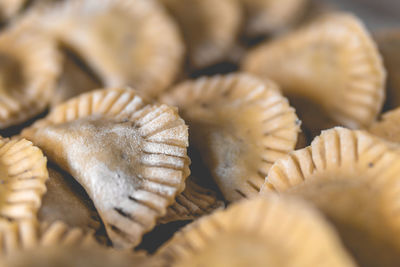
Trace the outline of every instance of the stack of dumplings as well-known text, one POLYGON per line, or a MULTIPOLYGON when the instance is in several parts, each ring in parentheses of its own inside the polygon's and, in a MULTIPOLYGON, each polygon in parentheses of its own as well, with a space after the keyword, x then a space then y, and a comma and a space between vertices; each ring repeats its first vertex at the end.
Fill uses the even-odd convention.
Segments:
POLYGON ((43 0, 19 1, 0 0, 0 267, 75 266, 229 267, 258 266, 297 267, 322 266, 327 267, 400 266, 400 28, 370 31, 356 15, 310 0, 43 0))

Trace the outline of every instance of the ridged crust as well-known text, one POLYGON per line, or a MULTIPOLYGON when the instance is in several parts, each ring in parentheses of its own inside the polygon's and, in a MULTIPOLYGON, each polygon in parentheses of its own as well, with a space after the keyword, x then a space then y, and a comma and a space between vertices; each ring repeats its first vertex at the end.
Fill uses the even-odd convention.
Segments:
POLYGON ((202 263, 211 266, 221 266, 220 263, 227 267, 231 263, 247 263, 251 262, 252 266, 355 266, 342 247, 335 233, 320 215, 314 209, 297 199, 287 199, 271 195, 265 198, 261 197, 240 202, 232 205, 225 211, 219 211, 209 216, 204 217, 187 226, 177 233, 158 251, 158 255, 174 266, 203 266, 202 263), (228 237, 232 237, 229 243, 225 242, 228 237))
POLYGON ((216 192, 210 189, 203 187, 199 185, 195 182, 193 177, 189 177, 186 181, 186 185, 185 190, 181 193, 175 198, 175 202, 169 207, 168 206, 167 214, 158 221, 161 223, 167 223, 176 221, 189 220, 193 220, 197 218, 211 213, 215 210, 219 209, 223 209, 225 206, 224 202, 218 199, 216 192))
POLYGON ((176 0, 159 0, 171 13, 177 21, 183 33, 185 40, 187 43, 190 62, 194 67, 199 68, 206 67, 213 64, 218 63, 226 59, 234 44, 241 24, 241 11, 238 2, 230 0, 221 0, 217 1, 211 0, 188 0, 184 1, 176 0))
POLYGON ((0 186, 0 217, 4 219, 15 220, 34 218, 41 204, 42 197, 46 191, 45 183, 48 178, 48 172, 46 166, 47 161, 40 149, 32 145, 32 143, 24 139, 18 139, 8 140, 0 137, 0 171, 1 175, 0 186))
POLYGON ((139 243, 143 234, 155 226, 157 218, 164 216, 168 206, 172 204, 176 195, 183 191, 185 180, 190 173, 188 166, 190 161, 186 153, 188 142, 188 129, 184 122, 178 115, 176 110, 166 105, 147 105, 132 89, 110 88, 81 95, 57 107, 44 119, 36 123, 30 128, 23 131, 22 135, 26 136, 43 148, 48 157, 72 175, 85 189, 93 201, 106 227, 107 232, 116 247, 132 247, 139 243), (99 132, 88 133, 81 129, 106 129, 105 136, 109 133, 108 128, 101 128, 103 122, 110 122, 116 134, 121 129, 127 132, 115 137, 105 138, 99 132), (106 175, 110 169, 114 169, 110 174, 106 175), (78 130, 76 137, 72 135, 78 130), (93 141, 90 136, 96 137, 93 141))
POLYGON ((40 224, 34 220, 23 220, 19 222, 11 222, 4 220, 0 220, 0 258, 17 251, 27 250, 39 247, 68 246, 76 247, 77 246, 96 247, 97 243, 92 232, 85 232, 84 230, 77 228, 68 228, 67 225, 60 221, 48 225, 44 224, 40 224))
POLYGON ((363 131, 354 131, 342 128, 335 128, 324 132, 312 142, 311 146, 291 153, 287 157, 277 161, 271 168, 261 192, 265 193, 276 191, 303 197, 313 203, 333 223, 345 245, 352 253, 360 266, 397 266, 399 261, 400 244, 399 240, 392 237, 400 234, 400 219, 398 215, 399 203, 399 190, 398 173, 400 173, 400 155, 399 148, 363 131))
MULTIPOLYGON (((7 57, 15 61, 19 69, 21 77, 7 77, 10 79, 14 79, 12 88, 8 88, 9 84, 3 84, 3 79, 1 79, 0 108, 0 128, 16 125, 29 119, 44 111, 50 101, 60 70, 60 56, 53 41, 42 34, 25 25, 16 24, 4 31, 0 37, 0 55, 7 57), (14 84, 19 83, 17 88, 14 84)), ((6 72, 7 69, 2 69, 1 72, 6 72)), ((16 70, 12 75, 17 76, 16 70)), ((2 75, 11 75, 7 73, 2 73, 2 75)))
POLYGON ((340 13, 336 13, 331 15, 327 15, 317 20, 313 23, 297 31, 254 49, 246 58, 243 65, 243 70, 248 71, 257 75, 270 78, 277 82, 282 88, 284 94, 307 97, 320 106, 335 120, 342 125, 352 128, 367 127, 376 117, 382 106, 385 93, 385 73, 380 56, 373 41, 360 20, 352 15, 340 13))
POLYGON ((41 247, 14 253, 5 259, 4 266, 0 264, 1 267, 20 267, 24 266, 35 267, 52 266, 75 267, 85 267, 89 266, 102 267, 130 267, 134 266, 159 267, 160 263, 158 259, 143 252, 119 251, 110 248, 100 247, 76 247, 57 245, 50 247, 41 247))
POLYGON ((108 87, 123 86, 129 85, 135 88, 143 95, 147 97, 155 97, 164 90, 174 81, 183 61, 184 48, 178 28, 161 6, 155 0, 72 0, 36 9, 25 19, 25 23, 34 24, 39 28, 51 34, 68 47, 72 49, 89 65, 102 81, 104 86, 108 87))
POLYGON ((191 81, 183 82, 161 97, 161 101, 178 107, 180 113, 190 127, 190 136, 193 143, 200 151, 218 186, 226 199, 230 201, 257 195, 268 171, 276 159, 284 156, 295 148, 298 136, 300 123, 293 108, 291 108, 287 100, 279 92, 275 84, 268 80, 263 81, 250 75, 240 73, 223 76, 206 77, 191 81))
POLYGON ((240 0, 247 14, 247 20, 245 29, 245 33, 250 36, 264 35, 278 32, 286 29, 294 24, 303 14, 309 1, 307 0, 282 0, 278 1, 270 0, 240 0))
POLYGON ((393 170, 392 165, 400 160, 400 155, 393 146, 376 137, 364 131, 358 130, 351 130, 339 127, 321 132, 323 133, 314 139, 309 147, 291 152, 288 156, 278 160, 271 168, 260 192, 277 191, 284 191, 314 177, 321 177, 326 175, 330 177, 336 175, 355 176, 366 175, 369 177, 382 177, 386 171, 393 170))

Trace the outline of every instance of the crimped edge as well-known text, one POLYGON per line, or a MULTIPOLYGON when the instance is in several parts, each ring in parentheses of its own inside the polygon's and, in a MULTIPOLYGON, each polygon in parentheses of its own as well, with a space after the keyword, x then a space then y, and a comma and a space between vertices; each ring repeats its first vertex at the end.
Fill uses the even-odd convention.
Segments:
POLYGON ((284 198, 272 194, 248 200, 242 201, 234 204, 224 211, 219 211, 195 221, 178 232, 165 244, 159 250, 156 255, 164 259, 165 265, 177 263, 189 258, 193 255, 198 254, 221 235, 238 232, 262 238, 267 242, 275 240, 274 245, 278 242, 287 242, 287 238, 293 235, 296 239, 291 238, 292 245, 296 242, 296 246, 291 246, 292 250, 297 246, 304 248, 311 253, 317 253, 313 259, 309 254, 298 256, 299 262, 309 262, 303 266, 316 266, 320 264, 322 259, 331 264, 338 264, 328 266, 354 266, 350 258, 342 247, 336 233, 319 213, 299 199, 284 198), (294 233, 307 236, 307 238, 302 238, 294 233))
POLYGON ((46 182, 48 178, 48 173, 46 165, 47 160, 40 149, 34 146, 31 142, 24 139, 16 139, 12 140, 0 138, 0 162, 6 169, 7 180, 3 182, 1 186, 8 188, 9 192, 5 193, 3 197, 5 202, 0 209, 0 217, 15 220, 31 218, 35 217, 40 206, 42 197, 46 191, 46 182))
POLYGON ((314 139, 310 146, 299 150, 294 151, 284 158, 280 159, 273 165, 269 171, 260 193, 267 193, 271 191, 276 191, 280 192, 302 183, 315 174, 322 174, 326 171, 330 171, 335 170, 344 173, 355 174, 359 175, 362 170, 368 170, 368 177, 375 177, 376 182, 387 174, 393 171, 393 166, 397 166, 400 159, 400 155, 395 148, 381 139, 375 137, 367 132, 359 130, 351 130, 340 127, 336 127, 329 130, 323 131, 322 134, 314 139))
MULTIPOLYGON (((192 81, 188 81, 176 86, 169 92, 160 97, 160 101, 178 106, 183 115, 186 108, 190 109, 195 105, 201 105, 204 98, 214 99, 210 96, 215 96, 215 98, 230 98, 233 102, 242 101, 248 105, 252 105, 252 101, 257 100, 261 97, 265 99, 261 108, 265 115, 259 127, 264 137, 259 143, 263 145, 265 151, 259 156, 261 164, 257 171, 252 176, 243 178, 243 186, 239 188, 237 186, 231 193, 235 196, 227 200, 246 198, 258 194, 269 169, 277 159, 283 157, 295 148, 300 130, 301 121, 298 119, 294 109, 290 106, 287 99, 281 95, 276 84, 267 79, 261 80, 252 75, 243 73, 236 73, 227 75, 218 75, 211 77, 205 77, 192 81)), ((222 183, 218 187, 223 188, 222 183)))
POLYGON ((285 56, 287 49, 298 51, 300 46, 306 46, 311 43, 320 42, 330 43, 334 42, 343 46, 350 57, 347 61, 352 63, 353 67, 345 72, 346 76, 351 78, 343 90, 342 98, 325 108, 334 119, 343 125, 352 128, 366 127, 376 118, 382 107, 385 95, 385 84, 386 74, 381 57, 375 44, 367 30, 363 24, 358 18, 351 14, 338 12, 326 15, 317 20, 313 23, 295 32, 273 42, 259 47, 250 52, 241 68, 253 73, 261 73, 263 61, 261 55, 268 51, 273 51, 277 58, 281 60, 289 60, 285 56), (359 50, 365 51, 366 56, 360 56, 359 50), (342 41, 351 38, 347 41, 342 41), (333 27, 336 29, 329 29, 333 27))
POLYGON ((186 185, 185 190, 176 197, 175 201, 172 205, 167 208, 167 213, 164 217, 160 218, 158 222, 163 224, 176 221, 193 220, 197 218, 211 213, 215 210, 224 209, 225 207, 225 203, 217 198, 216 192, 215 192, 210 189, 203 187, 199 185, 194 182, 192 177, 189 177, 186 181, 186 185))
POLYGON ((140 206, 154 216, 154 222, 150 223, 141 216, 132 216, 121 208, 115 207, 114 212, 115 218, 120 218, 122 226, 129 226, 129 228, 123 229, 106 220, 103 215, 99 212, 105 224, 109 236, 117 247, 129 247, 137 245, 142 237, 136 233, 144 233, 151 230, 156 225, 156 219, 165 215, 168 206, 172 204, 177 194, 181 193, 185 186, 184 182, 190 173, 189 166, 190 160, 187 155, 188 137, 188 128, 178 114, 176 109, 162 104, 149 105, 144 102, 135 91, 129 88, 111 88, 98 90, 83 94, 64 103, 54 108, 46 118, 37 122, 31 127, 23 131, 22 135, 35 141, 35 135, 38 130, 49 125, 58 124, 93 115, 98 115, 119 120, 126 120, 134 122, 138 132, 142 137, 144 141, 142 149, 144 153, 156 155, 163 165, 153 165, 151 161, 142 163, 146 166, 143 176, 143 187, 130 195, 126 201, 140 206), (171 166, 170 159, 179 159, 183 166, 171 166), (155 148, 165 151, 162 158, 158 157, 159 153, 155 148))
POLYGON ((0 256, 5 256, 16 251, 26 250, 38 247, 51 247, 55 245, 68 246, 77 246, 88 247, 99 246, 94 237, 94 233, 91 231, 85 231, 79 228, 70 228, 64 223, 60 221, 55 222, 49 225, 47 224, 41 224, 35 220, 22 220, 18 222, 11 222, 4 220, 0 220, 0 256))

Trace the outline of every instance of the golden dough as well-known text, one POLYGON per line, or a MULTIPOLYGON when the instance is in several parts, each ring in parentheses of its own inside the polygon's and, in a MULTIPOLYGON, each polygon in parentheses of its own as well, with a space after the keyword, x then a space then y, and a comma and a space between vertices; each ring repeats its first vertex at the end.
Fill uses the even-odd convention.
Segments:
POLYGON ((46 166, 47 160, 40 149, 32 145, 32 143, 24 139, 16 138, 12 140, 6 139, 0 137, 0 171, 1 175, 0 182, 0 218, 12 220, 31 219, 36 217, 37 212, 41 205, 42 197, 46 191, 46 187, 45 183, 48 178, 48 172, 46 166))
POLYGON ((156 254, 173 266, 219 266, 224 267, 261 266, 327 266, 334 267, 355 266, 347 253, 342 247, 336 234, 322 216, 310 206, 297 199, 285 198, 272 195, 265 198, 261 197, 236 203, 231 206, 225 211, 219 211, 204 217, 187 226, 175 234, 156 254))
MULTIPOLYGON (((242 66, 243 70, 262 77, 270 78, 279 84, 284 94, 294 98, 298 96, 306 98, 317 105, 339 125, 353 128, 368 127, 375 119, 381 109, 385 94, 385 80, 386 76, 381 57, 372 39, 362 23, 357 17, 344 13, 334 13, 320 18, 309 25, 256 48, 248 54, 242 66)), ((318 116, 318 112, 314 111, 314 116, 318 116)), ((320 125, 313 126, 323 129, 320 125)))
POLYGON ((361 266, 397 266, 399 261, 400 245, 399 240, 392 237, 400 234, 399 218, 397 214, 399 200, 398 191, 398 173, 400 173, 400 154, 397 148, 376 137, 363 131, 357 131, 340 128, 334 128, 324 132, 312 142, 310 147, 292 152, 288 156, 277 161, 271 168, 262 189, 262 193, 273 192, 283 192, 303 197, 317 206, 334 225, 338 231, 343 242, 361 266))

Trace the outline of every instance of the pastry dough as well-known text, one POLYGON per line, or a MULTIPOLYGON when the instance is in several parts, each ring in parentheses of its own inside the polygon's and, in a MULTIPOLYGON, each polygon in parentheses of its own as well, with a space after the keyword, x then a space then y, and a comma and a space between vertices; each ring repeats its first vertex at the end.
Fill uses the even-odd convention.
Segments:
POLYGON ((24 19, 26 24, 32 24, 53 36, 63 44, 77 53, 102 81, 103 85, 107 87, 122 86, 131 86, 147 97, 155 97, 172 83, 181 67, 184 53, 184 48, 178 28, 172 20, 155 0, 72 0, 35 9, 24 19))
MULTIPOLYGON (((344 13, 335 13, 321 17, 311 24, 275 40, 259 46, 249 53, 243 64, 243 70, 263 77, 267 77, 277 82, 281 87, 283 93, 294 98, 298 96, 307 98, 327 113, 337 124, 352 128, 367 127, 374 121, 381 109, 385 94, 385 72, 380 55, 373 41, 361 21, 355 16, 344 13)), ((318 116, 318 112, 314 112, 314 116, 318 116)), ((319 124, 313 127, 321 127, 319 124)))
POLYGON ((12 254, 5 259, 5 266, 10 267, 38 267, 49 266, 78 267, 86 267, 90 266, 101 267, 130 267, 135 266, 160 267, 160 261, 156 258, 149 256, 142 252, 118 251, 104 248, 74 247, 53 246, 50 248, 39 248, 12 254))
POLYGON ((389 108, 395 108, 400 107, 400 28, 396 28, 389 30, 383 30, 379 31, 373 36, 376 41, 379 49, 384 60, 384 64, 388 74, 387 95, 386 101, 389 108))
POLYGON ((80 94, 97 89, 102 87, 100 81, 79 64, 83 62, 77 62, 77 58, 73 58, 72 52, 64 52, 64 59, 62 71, 58 81, 58 83, 51 100, 51 106, 54 107, 63 102, 80 94))
POLYGON ((78 227, 86 230, 87 228, 97 230, 100 228, 100 220, 90 200, 85 198, 77 189, 78 184, 73 184, 76 183, 74 179, 66 174, 59 171, 52 167, 49 167, 49 179, 47 182, 47 191, 43 198, 41 207, 38 213, 38 219, 43 222, 52 223, 56 221, 62 221, 71 227, 78 227))
POLYGON ((2 21, 7 20, 11 18, 16 15, 27 1, 28 0, 0 0, 0 20, 2 21))
POLYGON ((212 0, 159 0, 169 10, 180 26, 188 48, 189 59, 192 66, 196 68, 203 68, 220 62, 227 58, 234 44, 241 25, 241 11, 240 6, 236 0, 220 0, 216 1, 212 0))
POLYGON ((60 70, 61 59, 54 42, 39 32, 34 30, 30 27, 22 24, 17 24, 2 32, 0 36, 0 129, 16 125, 34 117, 45 110, 53 93, 60 70))
POLYGON ((371 133, 388 141, 399 144, 400 142, 400 124, 399 126, 400 118, 400 107, 395 109, 387 112, 383 114, 381 120, 375 122, 370 126, 369 131, 371 133))
POLYGON ((20 139, 16 138, 12 140, 6 139, 0 137, 0 171, 1 175, 0 182, 0 219, 18 220, 23 219, 34 218, 41 204, 42 197, 46 191, 45 183, 48 178, 48 172, 46 166, 47 161, 40 149, 32 145, 32 143, 24 139, 20 139))
POLYGON ((186 186, 184 191, 176 197, 174 204, 169 207, 168 208, 166 216, 160 219, 160 223, 167 223, 177 221, 190 220, 194 220, 200 217, 211 213, 215 210, 219 209, 223 209, 225 206, 224 202, 218 199, 216 192, 210 189, 203 187, 199 185, 195 182, 195 177, 191 176, 186 181, 186 186))
POLYGON ((183 191, 185 180, 190 173, 188 166, 189 162, 186 152, 188 144, 188 128, 173 107, 158 104, 154 105, 146 104, 131 88, 110 88, 81 95, 57 107, 44 119, 36 123, 21 133, 43 149, 48 157, 73 176, 85 189, 92 200, 106 228, 108 235, 116 247, 124 248, 133 247, 139 243, 143 234, 151 230, 156 225, 156 219, 165 215, 168 206, 172 204, 176 195, 183 191))
POLYGON ((255 266, 305 266, 355 266, 341 245, 336 233, 318 212, 298 199, 282 198, 272 195, 266 198, 262 197, 233 204, 225 211, 220 211, 202 218, 187 226, 175 234, 160 250, 157 254, 173 266, 255 266))
POLYGON ((60 221, 49 224, 40 224, 34 220, 23 220, 19 222, 11 222, 4 220, 0 220, 0 258, 11 254, 17 251, 27 250, 39 247, 68 246, 77 247, 94 247, 99 246, 94 238, 93 232, 87 232, 77 228, 69 228, 64 223, 60 221))
POLYGON ((275 84, 268 80, 261 80, 251 75, 240 73, 222 76, 204 77, 196 80, 183 82, 161 97, 161 101, 178 107, 180 113, 190 127, 190 136, 193 144, 200 152, 215 181, 225 198, 229 201, 257 195, 270 166, 279 158, 284 156, 295 148, 298 136, 300 123, 293 108, 291 108, 287 100, 279 92, 275 84))
POLYGON ((250 36, 256 36, 276 33, 286 29, 291 26, 302 17, 309 1, 307 0, 278 0, 280 1, 272 0, 239 0, 242 4, 247 15, 247 19, 245 29, 245 33, 250 36))
POLYGON ((361 266, 397 266, 399 261, 400 245, 399 240, 392 237, 400 234, 399 216, 397 214, 399 199, 398 173, 400 173, 400 154, 397 148, 363 131, 354 131, 342 128, 335 128, 324 132, 312 142, 311 146, 291 153, 286 157, 279 160, 272 166, 262 189, 263 193, 275 191, 301 196, 316 205, 335 226, 344 242, 361 266))

